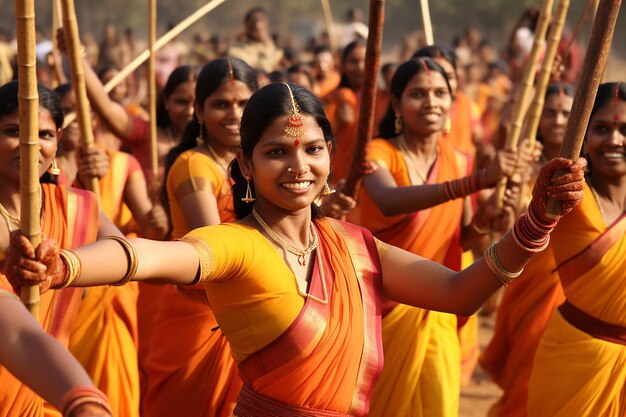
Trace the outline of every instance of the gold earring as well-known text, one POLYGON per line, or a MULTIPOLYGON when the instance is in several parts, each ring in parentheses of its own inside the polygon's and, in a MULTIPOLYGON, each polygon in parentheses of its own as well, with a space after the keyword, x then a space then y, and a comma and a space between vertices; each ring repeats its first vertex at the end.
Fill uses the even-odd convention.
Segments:
POLYGON ((328 183, 328 181, 327 180, 322 191, 320 194, 320 196, 324 197, 332 194, 336 192, 336 190, 335 189, 331 189, 328 183))
POLYGON ((58 176, 61 174, 61 171, 59 167, 58 166, 56 159, 54 158, 52 161, 51 165, 48 170, 49 175, 58 176))
POLYGON ((241 198, 241 202, 242 201, 246 203, 251 203, 255 201, 257 199, 253 197, 251 188, 250 183, 250 177, 245 177, 245 178, 247 182, 247 188, 245 197, 241 198))
POLYGON ((203 145, 204 144, 203 131, 203 124, 201 123, 199 123, 199 133, 197 138, 196 139, 196 145, 199 146, 203 145))
POLYGON ((395 116, 395 124, 394 122, 395 128, 395 134, 401 134, 403 130, 403 124, 401 115, 398 113, 396 113, 395 116))
POLYGON ((445 124, 443 128, 443 132, 446 134, 449 134, 451 131, 452 126, 451 125, 451 118, 448 116, 446 120, 445 124))

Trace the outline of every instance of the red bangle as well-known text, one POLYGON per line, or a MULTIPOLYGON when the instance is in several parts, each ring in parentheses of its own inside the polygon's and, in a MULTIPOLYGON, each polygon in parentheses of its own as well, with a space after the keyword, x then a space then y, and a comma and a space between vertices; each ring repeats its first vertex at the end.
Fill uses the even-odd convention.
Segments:
POLYGON ((64 417, 71 417, 72 414, 79 405, 89 403, 97 405, 101 407, 110 414, 112 415, 112 411, 108 401, 108 399, 104 393, 98 389, 92 386, 79 386, 72 389, 65 394, 60 410, 62 411, 64 417))

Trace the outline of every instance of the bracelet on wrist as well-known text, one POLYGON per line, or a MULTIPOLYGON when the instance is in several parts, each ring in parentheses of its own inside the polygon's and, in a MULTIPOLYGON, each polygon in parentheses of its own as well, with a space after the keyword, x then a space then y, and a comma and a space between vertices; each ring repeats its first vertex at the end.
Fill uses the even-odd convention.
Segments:
POLYGON ((502 265, 497 254, 497 247, 500 242, 496 242, 487 249, 484 254, 484 259, 487 266, 492 272, 500 281, 504 287, 508 287, 516 278, 520 276, 523 271, 523 267, 520 271, 513 272, 506 270, 502 265))
POLYGON ((113 240, 119 243, 124 251, 126 256, 128 265, 126 274, 121 280, 110 285, 116 286, 120 286, 124 285, 132 280, 136 273, 138 268, 138 259, 136 251, 132 244, 125 238, 115 235, 109 235, 101 238, 98 240, 113 240))

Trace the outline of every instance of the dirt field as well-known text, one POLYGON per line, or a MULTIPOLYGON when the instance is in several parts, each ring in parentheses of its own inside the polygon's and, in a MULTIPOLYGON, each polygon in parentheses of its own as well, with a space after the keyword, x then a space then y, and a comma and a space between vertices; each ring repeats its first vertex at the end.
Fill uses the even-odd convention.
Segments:
MULTIPOLYGON (((462 388, 461 392, 460 409, 459 417, 485 417, 489 408, 497 399, 500 395, 500 389, 494 384, 479 366, 475 372, 471 383, 467 386, 462 388)), ((479 336, 482 350, 490 340, 493 331, 494 319, 493 317, 480 317, 479 336)))

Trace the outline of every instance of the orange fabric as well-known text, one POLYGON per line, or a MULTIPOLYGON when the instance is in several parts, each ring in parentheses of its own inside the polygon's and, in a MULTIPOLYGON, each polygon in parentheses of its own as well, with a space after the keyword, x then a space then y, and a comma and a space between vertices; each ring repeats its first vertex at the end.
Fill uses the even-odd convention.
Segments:
POLYGON ((315 222, 320 239, 309 291, 310 297, 305 298, 299 293, 291 271, 270 242, 255 229, 232 223, 197 229, 190 235, 203 239, 213 251, 216 266, 205 283, 206 293, 221 327, 234 351, 241 357, 240 372, 246 384, 265 396, 297 406, 345 413, 349 411, 356 416, 367 416, 369 397, 382 363, 380 340, 380 265, 376 242, 366 230, 326 218, 315 222))
MULTIPOLYGON (((188 300, 180 293, 177 287, 168 285, 164 287, 158 300, 159 306, 151 337, 145 365, 148 386, 143 406, 143 417, 193 416, 202 417, 228 417, 232 412, 242 383, 240 379, 226 339, 220 330, 212 310, 208 305, 188 300), (185 398, 185 401, 172 401, 172 398, 185 398)), ((181 190, 191 193, 209 185, 216 194, 221 222, 233 221, 232 199, 228 183, 219 166, 204 152, 190 150, 180 155, 173 165, 166 180, 173 226, 172 237, 179 238, 190 230, 178 202, 181 190)), ((199 287, 183 291, 197 291, 203 288, 199 287)))
MULTIPOLYGON (((615 343, 595 337, 577 328, 575 323, 570 323, 560 311, 553 314, 538 347, 529 384, 528 405, 528 415, 535 417, 595 416, 608 417, 623 417, 626 413, 626 345, 615 343)), ((609 226, 605 223, 591 189, 586 184, 582 203, 561 219, 556 229, 551 236, 551 244, 567 301, 586 314, 614 326, 626 327, 626 281, 624 273, 626 269, 626 214, 609 226)))
MULTIPOLYGON (((62 248, 74 248, 95 241, 97 235, 98 209, 94 194, 85 191, 43 183, 43 208, 42 233, 56 240, 62 248)), ((39 321, 47 332, 66 346, 77 315, 83 289, 50 290, 41 295, 40 304, 39 321)), ((48 405, 44 405, 42 400, 4 369, 0 367, 0 417, 53 417, 57 417, 61 414, 48 405)), ((11 288, 5 277, 0 276, 0 287, 10 290, 11 288)))
POLYGON ((463 92, 458 92, 453 103, 450 115, 451 121, 451 131, 446 137, 454 146, 472 156, 476 154, 476 148, 473 139, 473 130, 474 118, 472 114, 472 106, 471 101, 463 92))
MULTIPOLYGON (((359 120, 360 98, 360 94, 346 87, 342 87, 329 94, 326 100, 326 112, 332 127, 335 136, 337 149, 331 165, 333 181, 337 181, 346 178, 351 167, 353 157, 356 144, 359 120), (338 113, 343 106, 349 106, 352 110, 354 114, 354 121, 347 125, 340 123, 338 113)), ((388 100, 385 95, 378 92, 374 117, 374 131, 376 132, 378 124, 386 112, 388 104, 388 100)))
MULTIPOLYGON (((461 363, 456 316, 402 305, 386 301, 383 323, 383 344, 387 362, 373 396, 370 416, 398 415, 415 417, 426 416, 454 416, 458 411, 461 363)), ((351 216, 352 220, 368 228, 378 238, 385 242, 458 270, 461 265, 460 229, 464 202, 460 199, 407 215, 385 217, 363 189, 359 196, 359 204, 351 216)), ((447 140, 442 138, 438 144, 438 156, 429 173, 427 184, 439 183, 465 176, 471 171, 468 157, 453 147, 447 140)), ((367 159, 388 169, 399 187, 411 185, 406 162, 400 150, 384 139, 375 139, 369 144, 367 159)))
MULTIPOLYGON (((69 349, 87 371, 95 385, 107 395, 115 415, 121 417, 135 417, 139 411, 139 375, 137 359, 137 301, 138 291, 136 282, 122 287, 104 286, 90 288, 82 301, 70 342, 69 349)), ((108 173, 99 181, 101 204, 101 210, 122 230, 133 221, 124 202, 124 193, 127 183, 137 175, 142 175, 139 164, 133 156, 124 152, 108 150, 110 162, 108 173)))
POLYGON ((528 386, 535 354, 541 338, 554 311, 565 299, 558 276, 554 271, 556 266, 551 247, 540 254, 536 254, 526 266, 523 274, 510 287, 506 288, 498 310, 493 338, 481 356, 480 363, 485 370, 504 391, 503 396, 494 404, 489 412, 489 416, 527 417, 528 386))
POLYGON ((317 95, 320 100, 324 100, 328 95, 338 87, 341 80, 341 75, 336 71, 334 70, 329 72, 325 78, 317 81, 317 95))

